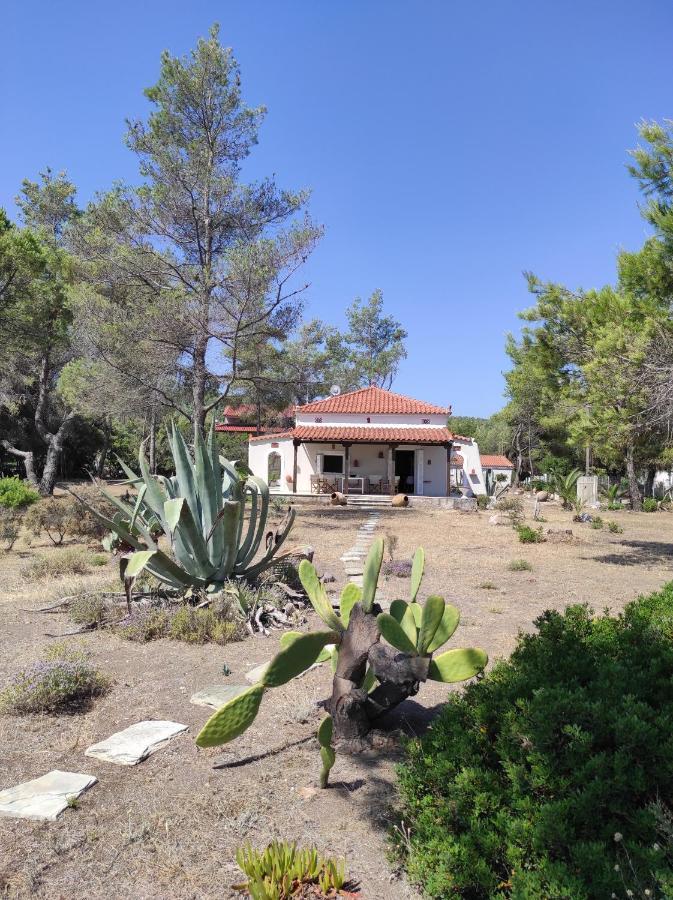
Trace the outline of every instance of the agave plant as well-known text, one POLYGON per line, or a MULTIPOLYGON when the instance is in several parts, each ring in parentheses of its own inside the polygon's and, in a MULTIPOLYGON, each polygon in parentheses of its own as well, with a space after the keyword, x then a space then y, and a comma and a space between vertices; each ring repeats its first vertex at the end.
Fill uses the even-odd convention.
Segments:
POLYGON ((315 663, 330 660, 334 674, 331 698, 325 703, 329 714, 321 723, 318 734, 322 764, 320 786, 326 787, 335 756, 333 741, 357 742, 366 735, 375 720, 408 697, 417 693, 421 683, 429 679, 445 683, 459 682, 470 678, 482 671, 489 658, 481 648, 455 649, 436 654, 454 633, 459 623, 459 611, 438 596, 429 596, 423 606, 416 601, 424 571, 424 551, 419 547, 414 557, 409 601, 395 600, 387 613, 382 611, 375 598, 384 549, 383 540, 373 543, 365 565, 362 589, 351 582, 342 591, 338 613, 334 610, 313 565, 304 559, 299 568, 301 581, 314 609, 329 630, 308 633, 286 632, 281 640, 281 650, 266 667, 259 681, 215 712, 206 723, 196 739, 197 746, 206 747, 227 743, 244 732, 256 718, 264 693, 300 675, 315 663))
POLYGON ((200 435, 196 439, 193 459, 180 432, 173 425, 169 440, 176 473, 170 477, 151 475, 142 445, 139 454, 139 476, 121 462, 131 484, 137 488, 137 496, 132 506, 101 488, 103 494, 119 511, 111 520, 80 499, 114 534, 129 552, 124 573, 125 579, 134 578, 145 569, 170 588, 181 590, 192 588, 218 590, 226 582, 237 578, 254 579, 273 563, 293 524, 295 511, 290 507, 284 521, 275 532, 265 534, 269 505, 269 488, 262 479, 252 476, 242 479, 234 464, 220 457, 212 428, 206 443, 200 435), (165 534, 170 542, 170 554, 159 547, 160 534, 165 534), (264 540, 265 546, 263 556, 256 558, 264 540))

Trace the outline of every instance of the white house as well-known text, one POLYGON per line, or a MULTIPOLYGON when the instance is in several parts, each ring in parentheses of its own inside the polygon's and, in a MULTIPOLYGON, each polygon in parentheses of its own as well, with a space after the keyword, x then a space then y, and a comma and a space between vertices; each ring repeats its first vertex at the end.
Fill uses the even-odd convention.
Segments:
POLYGON ((488 493, 492 494, 497 485, 512 484, 514 466, 506 456, 498 454, 481 454, 480 459, 483 472, 488 493))
POLYGON ((268 480, 272 491, 283 493, 329 493, 390 494, 398 492, 435 497, 449 496, 453 492, 469 496, 486 493, 478 446, 471 438, 454 435, 447 424, 452 409, 425 403, 375 386, 314 401, 296 408, 294 427, 278 433, 253 436, 249 440, 249 466, 254 474, 268 480))

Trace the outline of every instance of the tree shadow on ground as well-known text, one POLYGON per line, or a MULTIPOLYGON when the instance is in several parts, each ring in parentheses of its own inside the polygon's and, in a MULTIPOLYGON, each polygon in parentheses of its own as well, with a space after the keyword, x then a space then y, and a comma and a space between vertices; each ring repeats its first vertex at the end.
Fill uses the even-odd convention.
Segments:
POLYGON ((628 549, 623 553, 610 553, 592 557, 595 561, 608 564, 625 566, 648 565, 659 563, 668 563, 673 564, 673 542, 658 542, 631 540, 622 540, 619 545, 628 549))

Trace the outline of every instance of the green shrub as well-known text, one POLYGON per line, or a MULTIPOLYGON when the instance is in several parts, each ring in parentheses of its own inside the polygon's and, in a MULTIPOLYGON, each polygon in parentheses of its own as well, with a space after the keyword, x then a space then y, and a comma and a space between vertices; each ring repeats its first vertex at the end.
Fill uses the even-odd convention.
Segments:
POLYGON ((542 534, 542 529, 540 526, 537 530, 525 525, 520 525, 516 528, 519 540, 522 543, 536 543, 543 542, 544 538, 542 534))
POLYGON ((477 495, 476 499, 478 508, 481 510, 484 510, 488 508, 491 499, 488 495, 482 494, 484 495, 477 495))
POLYGON ((25 481, 24 481, 15 476, 11 477, 0 478, 0 507, 11 509, 19 509, 26 508, 40 499, 39 493, 35 490, 25 481))
POLYGON ((655 498, 651 498, 647 497, 643 501, 642 507, 644 512, 656 512, 659 508, 659 502, 655 498))
POLYGON ((511 571, 532 571, 532 564, 526 560, 522 559, 513 560, 509 563, 508 568, 511 571))
POLYGON ((659 798, 670 806, 673 794, 673 582, 659 592, 630 603, 621 617, 596 616, 585 606, 570 607, 563 614, 547 611, 536 621, 537 633, 521 635, 510 660, 498 663, 490 673, 460 694, 451 694, 446 707, 423 739, 410 742, 400 776, 404 831, 398 834, 398 852, 405 854, 408 873, 433 898, 463 897, 478 900, 490 898, 593 900, 626 895, 664 897, 671 878, 673 842, 662 848, 653 803, 659 798))
POLYGON ((275 840, 262 851, 252 848, 250 844, 238 849, 236 855, 237 863, 248 879, 245 883, 233 887, 245 891, 252 900, 289 900, 301 897, 337 897, 346 883, 345 863, 320 857, 316 849, 297 849, 296 843, 280 842, 275 840))
POLYGON ((618 534, 623 533, 623 529, 617 522, 613 521, 608 521, 607 526, 610 532, 618 534))
POLYGON ((197 609, 184 605, 173 617, 170 624, 168 635, 172 639, 201 644, 209 642, 225 644, 242 638, 241 628, 238 622, 219 617, 215 611, 209 608, 197 609))
POLYGON ((0 712, 12 714, 21 714, 64 711, 87 705, 93 697, 104 693, 110 688, 110 680, 87 663, 85 654, 66 648, 62 645, 55 645, 45 653, 45 659, 20 671, 0 693, 0 712))
POLYGON ((132 612, 119 621, 115 628, 116 632, 125 639, 137 642, 145 642, 166 637, 169 632, 171 617, 167 609, 145 606, 133 607, 132 612))
POLYGON ((485 581, 478 584, 477 587, 484 590, 497 590, 497 585, 491 581, 485 581))
POLYGON ((603 529, 604 523, 603 519, 599 516, 594 516, 590 524, 592 529, 599 530, 603 529))
POLYGON ((35 579, 73 575, 85 575, 91 572, 93 561, 91 555, 82 548, 74 548, 60 549, 46 555, 39 555, 25 567, 23 573, 26 578, 35 579))

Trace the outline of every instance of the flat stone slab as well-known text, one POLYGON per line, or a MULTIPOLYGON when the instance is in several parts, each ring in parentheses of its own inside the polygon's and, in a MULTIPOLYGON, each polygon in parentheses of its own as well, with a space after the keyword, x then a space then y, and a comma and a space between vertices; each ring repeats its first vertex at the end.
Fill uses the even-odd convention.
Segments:
POLYGON ((39 820, 55 821, 68 806, 68 802, 79 797, 89 788, 97 783, 97 778, 90 775, 53 770, 45 775, 0 792, 0 816, 39 820))
POLYGON ((249 683, 254 684, 261 680, 271 662, 270 660, 257 666, 245 674, 245 678, 249 683))
POLYGON ((187 730, 188 726, 169 721, 155 721, 150 720, 136 723, 100 742, 91 746, 85 751, 85 755, 119 765, 130 766, 136 765, 163 747, 176 735, 187 730))
POLYGON ((247 685, 230 684, 224 685, 219 684, 210 686, 194 694, 190 699, 191 704, 218 709, 247 689, 247 685))

